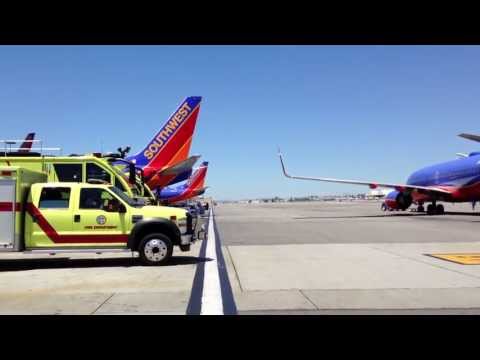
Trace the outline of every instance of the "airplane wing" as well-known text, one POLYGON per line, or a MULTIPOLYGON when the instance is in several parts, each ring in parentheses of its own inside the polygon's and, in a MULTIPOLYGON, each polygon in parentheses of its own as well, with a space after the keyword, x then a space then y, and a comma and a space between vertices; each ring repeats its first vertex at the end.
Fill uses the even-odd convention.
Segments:
POLYGON ((480 136, 478 135, 470 134, 466 133, 462 133, 458 135, 458 136, 466 139, 478 142, 480 142, 480 136))
POLYGON ((340 183, 349 184, 362 185, 366 185, 373 189, 379 187, 392 188, 398 191, 403 191, 408 190, 412 191, 414 190, 426 192, 435 192, 445 194, 451 194, 451 192, 447 190, 441 188, 428 186, 421 186, 402 184, 380 183, 381 182, 368 181, 348 180, 331 178, 317 177, 313 177, 293 176, 288 174, 285 167, 281 153, 279 152, 280 161, 282 166, 283 172, 286 177, 294 179, 307 180, 319 181, 340 183))

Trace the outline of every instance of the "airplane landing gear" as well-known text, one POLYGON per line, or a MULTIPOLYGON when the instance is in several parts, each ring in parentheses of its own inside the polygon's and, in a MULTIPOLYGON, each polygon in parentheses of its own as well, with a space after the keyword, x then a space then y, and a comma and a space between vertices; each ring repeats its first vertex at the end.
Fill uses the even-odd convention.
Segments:
POLYGON ((444 210, 444 206, 440 204, 438 205, 437 205, 434 203, 427 205, 427 213, 428 215, 432 215, 436 214, 439 215, 443 215, 445 211, 444 210))
POLYGON ((425 210, 423 206, 424 205, 419 205, 417 208, 417 212, 423 212, 421 213, 425 212, 425 210))
POLYGON ((436 214, 441 215, 443 215, 445 211, 444 210, 444 206, 440 204, 436 206, 436 214))

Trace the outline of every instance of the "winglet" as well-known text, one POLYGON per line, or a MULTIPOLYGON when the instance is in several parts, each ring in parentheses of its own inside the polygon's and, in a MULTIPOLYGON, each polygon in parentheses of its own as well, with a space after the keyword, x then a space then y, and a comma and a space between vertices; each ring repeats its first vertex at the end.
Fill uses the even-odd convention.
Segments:
POLYGON ((278 149, 278 153, 280 160, 283 172, 285 176, 286 177, 290 178, 291 177, 287 172, 284 164, 282 155, 279 147, 278 149))

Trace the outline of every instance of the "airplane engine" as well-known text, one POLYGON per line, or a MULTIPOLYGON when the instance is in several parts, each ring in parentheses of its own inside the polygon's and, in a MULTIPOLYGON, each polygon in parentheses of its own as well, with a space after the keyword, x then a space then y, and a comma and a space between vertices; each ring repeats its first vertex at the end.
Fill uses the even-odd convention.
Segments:
POLYGON ((391 191, 385 198, 385 205, 386 205, 388 209, 396 209, 405 210, 411 205, 413 200, 411 196, 411 195, 403 193, 404 192, 395 191, 391 191))
POLYGON ((411 205, 413 200, 411 195, 400 192, 397 196, 396 199, 396 201, 398 205, 401 210, 405 210, 411 205))

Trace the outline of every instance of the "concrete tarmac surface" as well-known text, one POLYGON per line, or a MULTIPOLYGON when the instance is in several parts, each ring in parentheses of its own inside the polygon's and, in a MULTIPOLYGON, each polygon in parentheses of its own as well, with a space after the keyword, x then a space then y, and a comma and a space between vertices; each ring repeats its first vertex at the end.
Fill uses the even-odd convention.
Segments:
POLYGON ((193 276, 197 263, 204 260, 197 257, 200 244, 196 243, 188 253, 175 249, 171 264, 154 267, 143 266, 130 254, 80 254, 47 256, 40 255, 0 254, 0 314, 184 314, 189 299, 193 276))
MULTIPOLYGON (((188 252, 181 252, 178 247, 174 247, 173 257, 168 264, 161 266, 142 266, 136 253, 105 253, 101 254, 87 253, 46 255, 42 254, 0 253, 0 315, 19 314, 23 315, 66 314, 84 315, 91 314, 130 314, 134 315, 149 314, 185 314, 191 291, 193 278, 198 264, 208 260, 198 256, 202 241, 196 241, 188 252)), ((201 219, 198 226, 204 223, 201 219)))
POLYGON ((470 204, 445 204, 447 214, 434 216, 408 211, 381 212, 379 201, 338 202, 270 203, 252 204, 220 204, 215 210, 217 224, 229 270, 229 274, 240 314, 390 314, 444 314, 480 314, 480 266, 458 264, 427 256, 432 253, 480 252, 480 213, 473 212, 470 204))
MULTIPOLYGON (((463 265, 428 256, 434 253, 480 253, 480 212, 474 212, 469 204, 444 204, 447 214, 434 216, 408 211, 381 212, 379 201, 324 202, 240 204, 219 204, 215 208, 215 221, 219 240, 238 314, 245 314, 480 314, 480 265, 463 265)), ((195 274, 211 259, 200 257, 200 250, 203 243, 199 241, 185 254, 176 248, 171 264, 158 267, 144 267, 130 254, 27 255, 11 253, 0 253, 0 314, 185 314, 194 288, 202 288, 202 284, 194 284, 197 278, 208 282, 195 274)))

